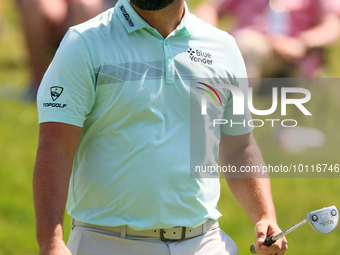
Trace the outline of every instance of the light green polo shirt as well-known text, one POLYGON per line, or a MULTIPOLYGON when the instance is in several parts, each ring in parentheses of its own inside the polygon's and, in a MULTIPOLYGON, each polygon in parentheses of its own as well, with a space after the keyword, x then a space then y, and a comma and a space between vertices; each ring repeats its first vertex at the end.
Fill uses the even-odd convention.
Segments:
MULTIPOLYGON (((67 33, 45 75, 39 90, 37 103, 40 123, 47 122, 60 122, 82 127, 81 139, 75 156, 68 197, 67 206, 68 213, 74 218, 80 221, 105 226, 127 225, 136 230, 156 228, 169 228, 175 226, 196 226, 210 219, 216 219, 221 216, 217 208, 220 192, 219 178, 190 178, 190 150, 195 146, 195 160, 211 164, 218 164, 218 146, 221 126, 211 127, 212 123, 199 122, 196 126, 190 123, 191 101, 200 102, 196 97, 197 91, 205 92, 196 88, 198 84, 190 82, 192 78, 226 78, 228 73, 236 77, 247 77, 243 60, 233 38, 225 32, 220 31, 189 13, 186 6, 184 17, 178 27, 165 39, 138 15, 127 0, 120 0, 115 7, 87 22, 71 28, 67 33), (191 133, 199 133, 197 143, 190 143, 191 133)), ((214 102, 208 97, 208 112, 212 111, 220 118, 231 119, 231 93, 220 89, 218 91, 224 107, 215 107, 214 102)), ((227 134, 238 135, 250 132, 252 128, 239 126, 232 128, 225 125, 221 130, 227 134)), ((244 92, 248 85, 239 86, 244 92)), ((246 118, 251 118, 247 112, 246 118)), ((201 111, 200 107, 194 110, 201 111)))

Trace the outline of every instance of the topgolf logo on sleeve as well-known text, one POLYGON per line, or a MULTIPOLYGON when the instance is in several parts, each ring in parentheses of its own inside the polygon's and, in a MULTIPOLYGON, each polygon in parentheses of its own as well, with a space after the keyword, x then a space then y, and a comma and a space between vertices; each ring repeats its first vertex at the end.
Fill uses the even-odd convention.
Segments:
MULTIPOLYGON (((49 102, 43 103, 43 107, 46 108, 46 107, 59 108, 63 109, 63 108, 67 107, 66 101, 64 104, 63 101, 65 101, 65 98, 60 98, 64 90, 64 88, 59 86, 52 86, 50 89, 50 94, 51 98, 53 101, 53 103, 49 102), (57 99, 59 102, 55 102, 57 99), (63 102, 60 102, 61 100, 63 102)), ((49 99, 48 101, 50 101, 49 99)))
POLYGON ((64 89, 62 87, 56 86, 54 86, 50 88, 51 96, 52 100, 55 101, 59 98, 62 93, 64 89))

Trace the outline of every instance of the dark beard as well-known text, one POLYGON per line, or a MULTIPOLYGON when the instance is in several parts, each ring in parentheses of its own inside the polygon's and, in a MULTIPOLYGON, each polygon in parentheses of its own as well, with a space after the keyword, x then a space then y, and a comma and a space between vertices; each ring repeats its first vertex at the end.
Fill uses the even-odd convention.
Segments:
POLYGON ((174 0, 130 0, 131 3, 137 7, 143 10, 154 11, 160 10, 164 8, 170 4, 174 2, 174 0))

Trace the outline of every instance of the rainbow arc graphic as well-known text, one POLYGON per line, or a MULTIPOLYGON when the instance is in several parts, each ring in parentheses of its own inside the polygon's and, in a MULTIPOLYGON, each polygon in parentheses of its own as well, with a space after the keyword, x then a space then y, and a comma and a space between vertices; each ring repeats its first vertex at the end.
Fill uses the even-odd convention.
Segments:
MULTIPOLYGON (((222 106, 222 102, 220 97, 216 90, 211 86, 205 83, 201 82, 196 82, 208 88, 207 90, 206 88, 196 87, 199 89, 205 92, 211 97, 217 107, 217 102, 214 96, 208 89, 212 91, 216 96, 221 106, 222 106)), ((202 98, 201 111, 202 115, 206 115, 207 113, 207 103, 205 94, 202 94, 202 98)))

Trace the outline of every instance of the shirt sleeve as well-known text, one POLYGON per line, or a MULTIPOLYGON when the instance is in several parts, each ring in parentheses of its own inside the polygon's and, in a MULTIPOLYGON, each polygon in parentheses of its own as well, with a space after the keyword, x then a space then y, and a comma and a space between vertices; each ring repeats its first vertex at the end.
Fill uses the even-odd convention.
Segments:
POLYGON ((71 28, 66 34, 59 47, 43 79, 38 92, 37 103, 39 123, 48 122, 59 122, 82 127, 87 115, 91 110, 95 100, 95 86, 96 78, 89 49, 85 40, 79 32, 71 28))
POLYGON ((242 55, 235 42, 236 59, 235 64, 236 62, 235 74, 228 74, 226 78, 228 79, 230 84, 235 85, 242 92, 243 100, 244 114, 234 114, 234 100, 242 100, 239 96, 229 92, 228 100, 224 112, 224 119, 228 121, 229 123, 221 126, 221 130, 226 134, 231 135, 241 135, 249 133, 253 130, 252 117, 248 107, 248 81, 245 64, 242 55))

